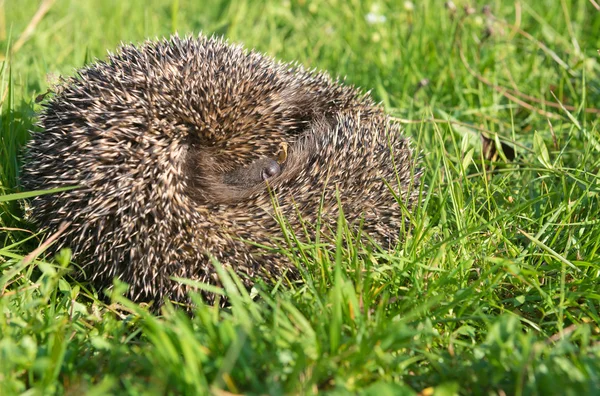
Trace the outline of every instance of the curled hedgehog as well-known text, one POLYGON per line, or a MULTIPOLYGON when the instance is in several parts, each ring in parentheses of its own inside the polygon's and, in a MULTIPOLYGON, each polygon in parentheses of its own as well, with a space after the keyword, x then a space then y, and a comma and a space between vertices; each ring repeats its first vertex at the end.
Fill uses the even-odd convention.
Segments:
POLYGON ((86 67, 58 83, 38 118, 41 131, 34 132, 25 154, 20 183, 25 190, 43 190, 74 185, 79 188, 36 197, 31 202, 31 220, 52 233, 66 220, 69 226, 59 239, 62 245, 70 246, 84 276, 100 288, 110 286, 115 276, 131 285, 127 296, 136 301, 186 301, 189 287, 171 278, 185 278, 214 284, 218 282, 212 258, 239 274, 248 287, 256 277, 276 279, 294 267, 275 247, 283 232, 277 216, 283 216, 292 231, 308 239, 337 222, 340 202, 348 224, 360 229, 381 246, 395 244, 403 221, 402 204, 409 208, 416 198, 420 173, 414 166, 414 154, 399 129, 369 96, 330 78, 327 74, 307 71, 298 65, 285 64, 214 37, 176 37, 147 43, 140 46, 126 45, 106 59, 86 67))

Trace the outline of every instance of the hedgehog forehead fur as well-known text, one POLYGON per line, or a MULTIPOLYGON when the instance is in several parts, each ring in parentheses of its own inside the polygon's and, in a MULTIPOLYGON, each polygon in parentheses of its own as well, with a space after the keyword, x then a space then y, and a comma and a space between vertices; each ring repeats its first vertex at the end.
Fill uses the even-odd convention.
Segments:
MULTIPOLYGON (((399 130, 369 96, 329 78, 326 74, 306 71, 301 67, 282 63, 217 38, 175 37, 138 46, 126 45, 105 60, 79 70, 75 77, 62 80, 40 114, 39 123, 43 131, 35 132, 27 148, 21 180, 24 189, 37 190, 76 185, 77 189, 32 199, 32 220, 52 231, 64 221, 71 222, 61 241, 72 248, 84 276, 101 287, 110 285, 114 276, 130 284, 130 297, 136 300, 186 299, 187 287, 170 279, 178 276, 211 283, 218 282, 209 256, 240 273, 249 287, 253 277, 276 278, 286 271, 295 272, 283 255, 256 245, 274 246, 282 231, 275 217, 275 210, 286 218, 292 230, 299 235, 320 216, 325 227, 337 221, 339 201, 350 224, 359 224, 376 242, 387 246, 395 242, 403 219, 397 197, 409 207, 415 200, 420 172, 414 169, 412 152, 399 130)), ((308 237, 318 231, 310 227, 308 237)))

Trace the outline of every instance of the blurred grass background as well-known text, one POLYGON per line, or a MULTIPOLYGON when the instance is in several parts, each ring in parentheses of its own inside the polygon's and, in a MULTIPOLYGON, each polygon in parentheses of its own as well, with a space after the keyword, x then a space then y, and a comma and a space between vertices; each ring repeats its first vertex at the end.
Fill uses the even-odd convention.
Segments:
POLYGON ((600 111, 600 13, 594 0, 493 1, 487 2, 398 1, 188 1, 0 0, 0 311, 0 393, 183 394, 268 393, 469 394, 594 394, 600 387, 599 303, 600 247, 600 111), (120 44, 175 34, 217 34, 280 59, 324 70, 368 91, 397 118, 422 154, 426 199, 414 214, 413 227, 395 252, 374 257, 365 254, 359 246, 332 246, 343 255, 338 265, 316 246, 309 262, 298 259, 297 265, 306 268, 304 283, 283 289, 259 288, 262 297, 255 301, 232 284, 225 290, 233 304, 225 310, 200 304, 193 319, 167 307, 160 318, 116 296, 111 306, 98 301, 95 292, 68 279, 69 254, 57 258, 28 256, 44 237, 22 221, 21 201, 16 200, 20 150, 35 122, 36 97, 46 92, 50 82, 114 51, 120 44), (506 150, 495 157, 482 148, 482 142, 506 150))

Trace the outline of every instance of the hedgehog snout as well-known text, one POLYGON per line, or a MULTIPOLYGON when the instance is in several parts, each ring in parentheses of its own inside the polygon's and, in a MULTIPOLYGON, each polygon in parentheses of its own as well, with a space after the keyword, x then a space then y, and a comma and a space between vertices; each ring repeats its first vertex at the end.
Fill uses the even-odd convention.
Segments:
POLYGON ((223 182, 228 185, 247 188, 250 188, 262 183, 268 179, 278 175, 281 173, 281 168, 277 161, 268 157, 266 158, 261 158, 244 167, 239 168, 225 174, 223 178, 223 182))
POLYGON ((274 160, 270 159, 269 160, 265 165, 261 173, 261 177, 263 181, 267 181, 270 178, 278 175, 281 173, 281 169, 280 165, 274 160))

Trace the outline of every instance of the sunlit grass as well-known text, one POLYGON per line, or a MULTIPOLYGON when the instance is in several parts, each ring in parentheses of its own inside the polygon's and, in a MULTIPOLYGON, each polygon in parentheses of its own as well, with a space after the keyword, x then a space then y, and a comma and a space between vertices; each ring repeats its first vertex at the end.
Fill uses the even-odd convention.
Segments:
POLYGON ((377 394, 592 394, 600 388, 600 283, 600 62, 600 17, 591 1, 578 0, 481 3, 465 9, 466 2, 455 1, 455 8, 436 1, 408 2, 271 1, 260 5, 247 0, 206 2, 142 0, 126 1, 58 0, 50 2, 4 0, 0 5, 0 394, 15 394, 31 389, 43 395, 56 392, 190 394, 213 392, 272 394, 331 392, 377 394), (125 285, 116 284, 108 306, 92 288, 69 279, 70 254, 65 250, 55 258, 44 256, 45 236, 24 221, 23 192, 18 189, 19 152, 35 123, 36 96, 45 93, 51 81, 115 50, 120 42, 138 42, 175 33, 218 34, 281 59, 323 69, 371 92, 401 124, 420 154, 423 171, 422 201, 409 216, 411 225, 394 251, 378 249, 340 225, 335 242, 298 245, 291 235, 284 245, 303 277, 301 284, 282 281, 275 287, 259 283, 253 291, 244 290, 234 273, 219 268, 224 293, 231 303, 226 309, 199 303, 193 316, 167 304, 160 316, 119 296, 125 285), (502 151, 491 160, 482 149, 482 133, 497 145, 502 142, 515 149, 515 158, 502 151), (49 8, 31 27, 40 4, 49 8))

